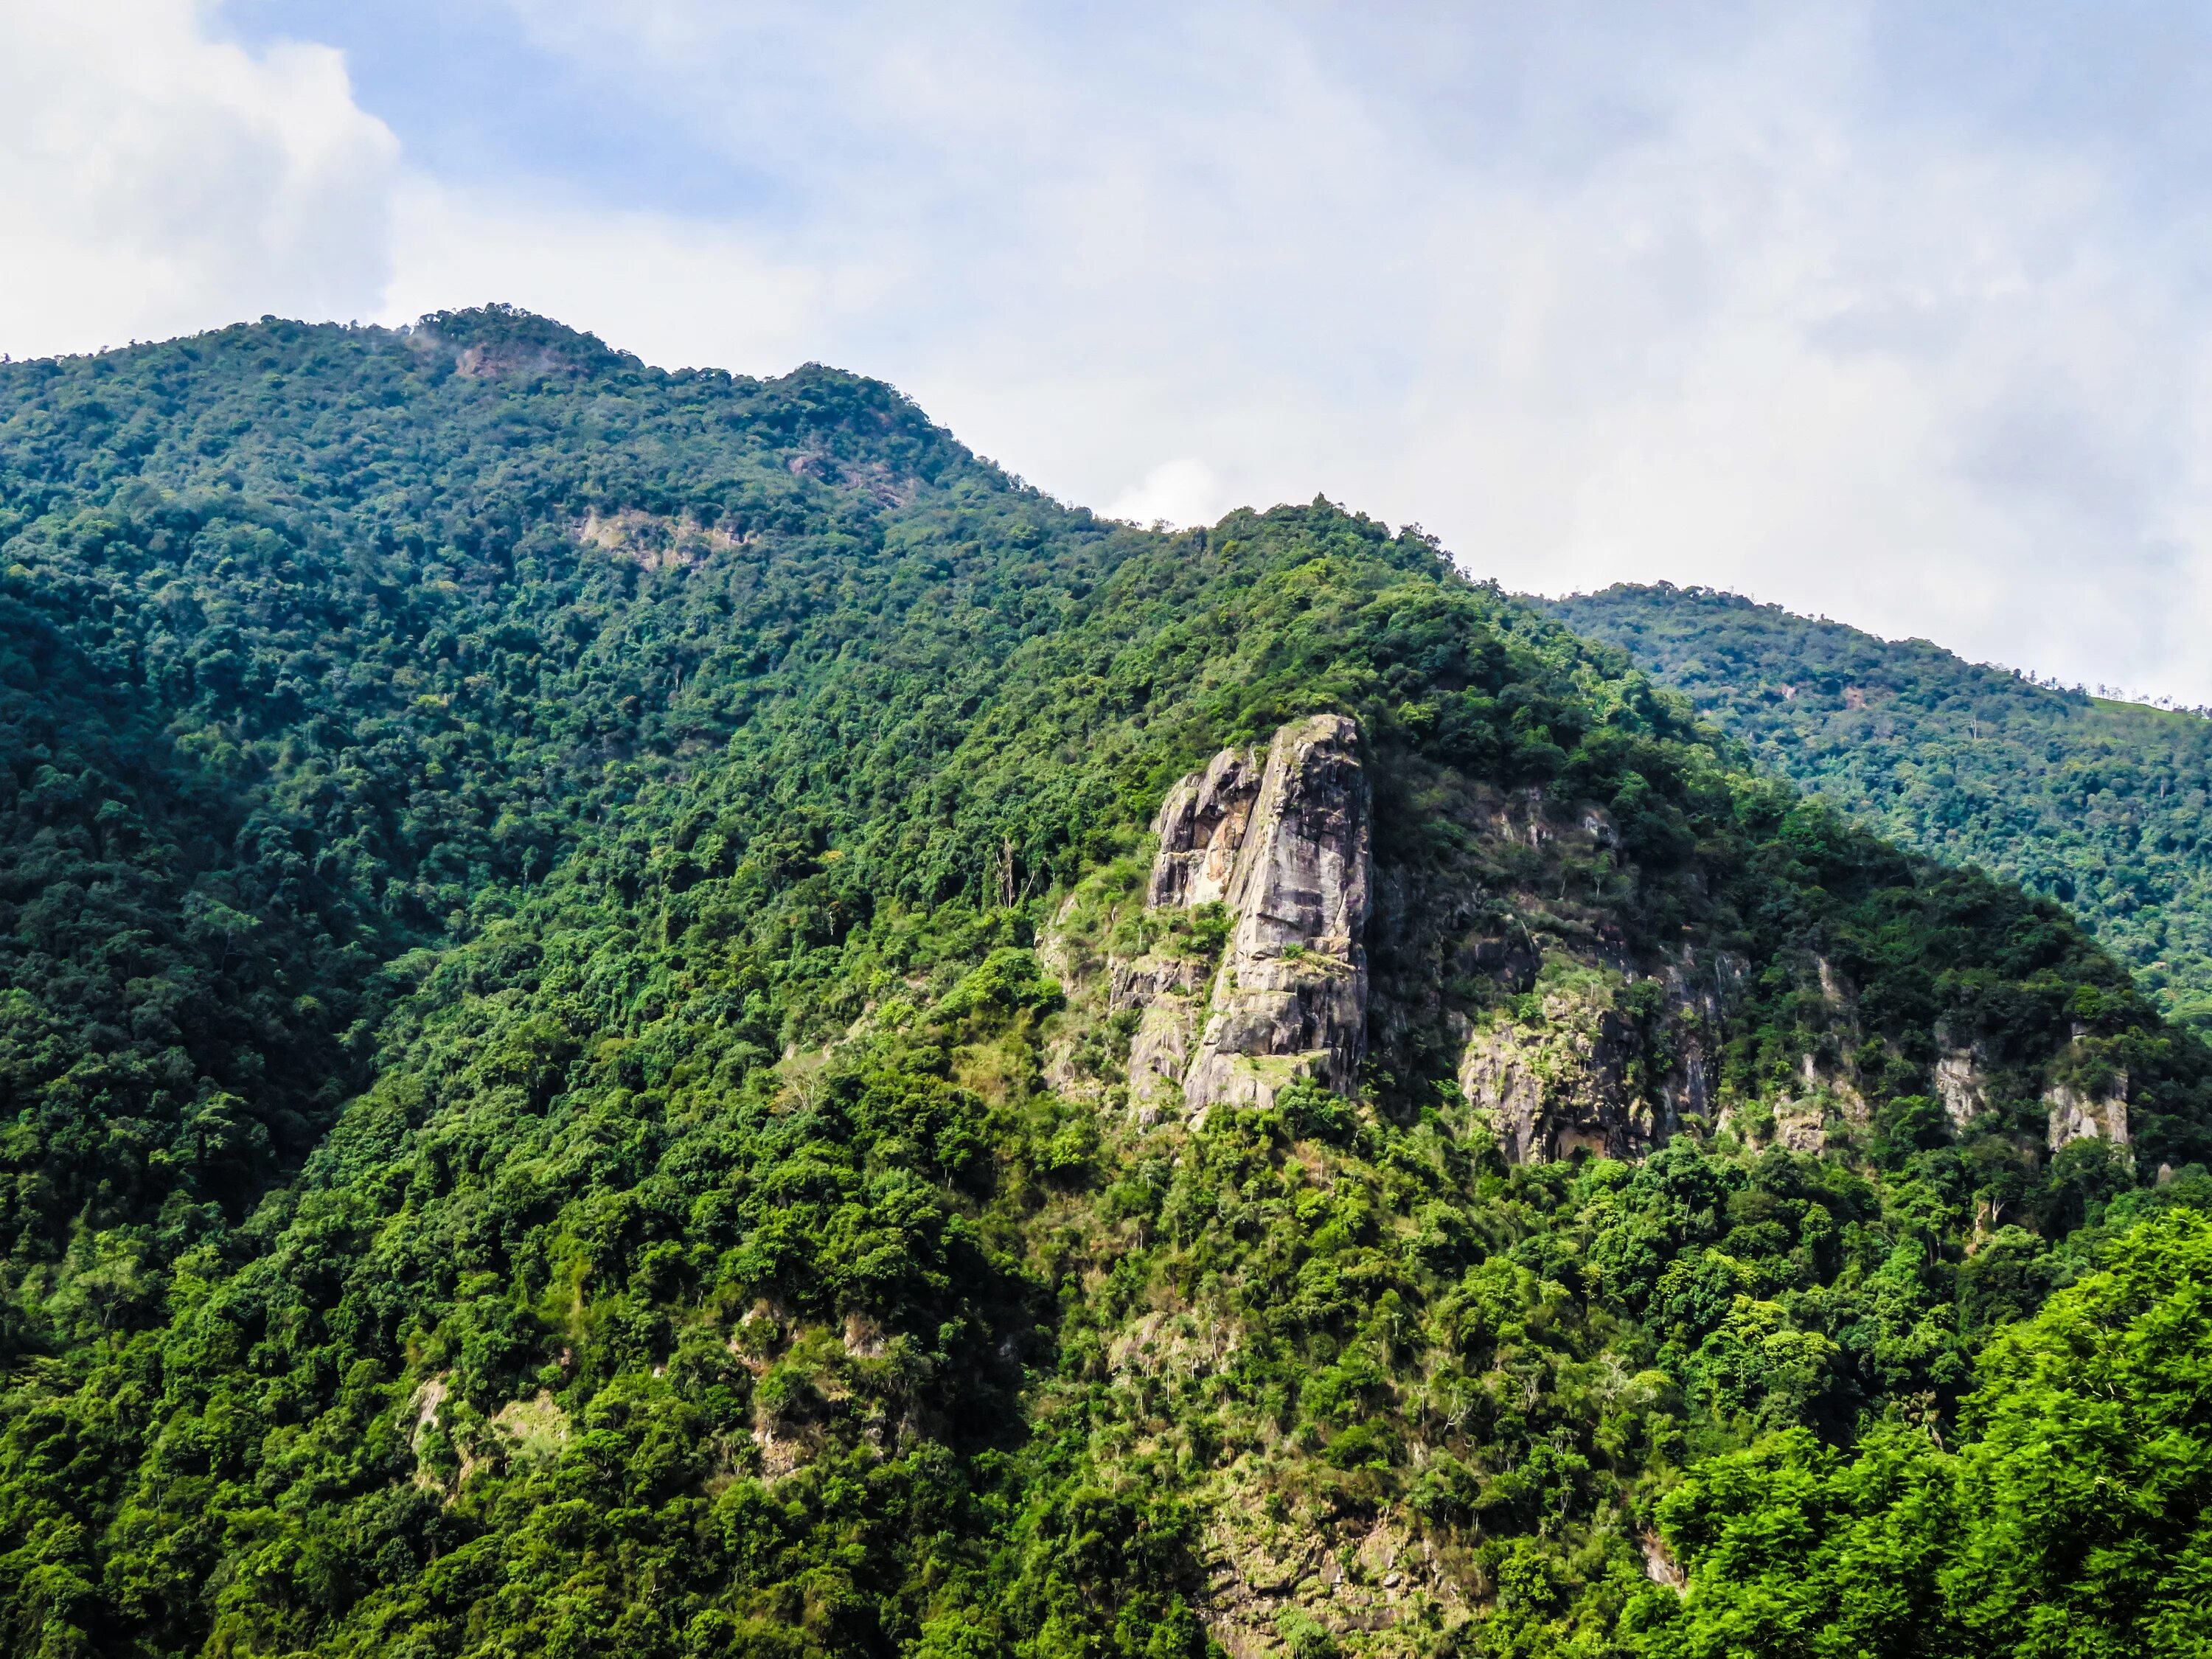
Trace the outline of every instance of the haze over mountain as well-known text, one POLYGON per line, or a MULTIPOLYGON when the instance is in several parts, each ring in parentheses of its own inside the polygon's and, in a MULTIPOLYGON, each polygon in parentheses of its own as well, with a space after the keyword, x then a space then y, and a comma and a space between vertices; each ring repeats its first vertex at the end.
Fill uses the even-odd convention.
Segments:
POLYGON ((887 384, 815 366, 775 380, 659 369, 546 319, 495 307, 391 330, 274 322, 0 373, 0 1623, 9 1650, 39 1654, 1259 1655, 2196 1652, 2212 1552, 2212 1055, 2051 898, 1887 844, 1774 777, 1619 653, 1462 571, 1440 544, 1320 500, 1171 533, 1066 507, 977 459, 887 384))

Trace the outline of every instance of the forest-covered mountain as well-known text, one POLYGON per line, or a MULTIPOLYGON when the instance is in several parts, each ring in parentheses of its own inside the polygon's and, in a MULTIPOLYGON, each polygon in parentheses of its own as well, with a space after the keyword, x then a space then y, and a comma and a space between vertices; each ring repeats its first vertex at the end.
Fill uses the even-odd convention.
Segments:
POLYGON ((1890 848, 1774 780, 1621 657, 1457 570, 1436 544, 1318 501, 1168 535, 1063 507, 976 459, 886 386, 813 367, 777 380, 657 370, 544 320, 493 307, 393 331, 268 323, 96 357, 0 366, 0 1642, 24 1654, 1260 1655, 2197 1652, 2212 1553, 2212 1058, 2050 898, 1890 848))
POLYGON ((1759 763, 1820 794, 1880 836, 1954 864, 1972 864, 2066 904, 2136 975, 2173 1018, 2212 1027, 2212 721, 2199 714, 2092 696, 1966 661, 1923 640, 1895 641, 1712 590, 1657 583, 1541 603, 1583 635, 1618 645, 1656 680, 1690 696, 1700 712, 1747 744, 1759 763))

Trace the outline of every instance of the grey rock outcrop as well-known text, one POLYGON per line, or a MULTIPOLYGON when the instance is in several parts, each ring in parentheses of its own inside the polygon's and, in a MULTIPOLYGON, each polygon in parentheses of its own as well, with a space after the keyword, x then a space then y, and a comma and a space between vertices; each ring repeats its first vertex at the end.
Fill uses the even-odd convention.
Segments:
POLYGON ((2073 1141, 2092 1138, 2103 1139, 2122 1148, 2131 1141, 2129 1108, 2130 1080, 2126 1069, 2113 1063, 2110 1041, 2097 1037, 2085 1024, 2075 1024, 2069 1045, 2055 1060, 2042 1097, 2047 1114, 2047 1146, 2054 1154, 2073 1141))
POLYGON ((1232 931, 1201 1003, 1200 969, 1193 958, 1150 955, 1112 964, 1110 1005, 1140 1011, 1127 1068, 1133 1101, 1156 1101, 1180 1084, 1185 1106, 1195 1115, 1220 1102, 1264 1105, 1301 1077, 1347 1095, 1355 1091, 1364 1048, 1367 981, 1363 936, 1370 897, 1369 799, 1356 723, 1343 715, 1317 715, 1280 727, 1265 753, 1230 749, 1171 790, 1154 824, 1161 842, 1147 887, 1148 908, 1223 904, 1234 916, 1232 931))
POLYGON ((1196 957, 1150 954, 1130 961, 1115 961, 1110 967, 1109 1006, 1110 1012, 1138 1011, 1139 1022, 1133 1034, 1127 1071, 1131 1099, 1142 1108, 1159 1100, 1181 1084, 1187 1067, 1206 981, 1206 964, 1196 957))
POLYGON ((1343 715, 1318 715, 1285 726, 1277 732, 1223 900, 1237 919, 1214 982, 1210 1013, 1184 1081, 1185 1103, 1196 1113, 1218 1103, 1265 1105, 1301 1077, 1347 1096, 1355 1093, 1364 1048, 1368 973, 1363 940, 1370 890, 1369 796, 1356 723, 1343 715))
POLYGON ((2048 1088, 2043 1098, 2047 1110, 2047 1145, 2053 1153, 2074 1140, 2100 1137, 2124 1148, 2130 1143, 2126 1075, 2121 1072, 2109 1089, 2102 1094, 2084 1093, 2062 1083, 2048 1088))
POLYGON ((1709 1112, 1716 1092, 1704 1025, 1686 1003, 1668 1024, 1667 1045, 1673 1064, 1665 1077, 1649 1080, 1654 1056, 1644 1031, 1610 1004, 1610 992, 1596 986, 1561 987, 1544 994, 1540 1012, 1532 1023, 1501 1018, 1474 1032, 1462 1055, 1457 1079, 1463 1094, 1489 1124, 1507 1161, 1516 1164, 1553 1161, 1582 1150, 1619 1160, 1643 1156, 1672 1135, 1685 1115, 1709 1112))
POLYGON ((1235 873, 1237 856, 1245 840, 1253 808, 1261 795, 1265 759, 1249 750, 1224 750, 1202 773, 1185 778, 1169 794, 1152 825, 1160 844, 1148 884, 1146 902, 1149 908, 1194 907, 1225 899, 1235 873))
POLYGON ((1513 1164, 1553 1161, 1582 1151, 1620 1160, 1641 1157, 1668 1139, 1690 1118, 1710 1119, 1720 1108, 1717 1036, 1727 994, 1747 971, 1742 959, 1725 952, 1706 958, 1685 951, 1667 958, 1656 982, 1664 988, 1658 1018, 1628 1012, 1636 976, 1595 963, 1541 985, 1539 1006, 1517 1014, 1500 1008, 1467 1036, 1456 1075, 1462 1093, 1495 1133, 1503 1157, 1513 1164))
POLYGON ((1984 1069, 1976 1048, 1970 1045, 1942 1047, 1933 1071, 1936 1091, 1954 1129, 1964 1129, 1987 1108, 1987 1097, 1984 1069))
POLYGON ((1642 1048, 1634 1030, 1609 1009, 1568 994, 1546 997, 1540 1029, 1506 1021, 1477 1033, 1467 1048, 1458 1073, 1462 1091, 1489 1123, 1509 1164, 1553 1161, 1583 1148, 1601 1156, 1626 1158, 1647 1146, 1655 1137, 1649 1106, 1629 1087, 1630 1066, 1642 1048))

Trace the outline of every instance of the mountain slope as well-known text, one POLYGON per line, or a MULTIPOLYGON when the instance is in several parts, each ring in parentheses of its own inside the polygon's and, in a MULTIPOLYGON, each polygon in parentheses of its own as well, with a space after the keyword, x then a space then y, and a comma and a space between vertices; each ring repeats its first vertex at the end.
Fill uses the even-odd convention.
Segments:
POLYGON ((1318 502, 1164 536, 1060 507, 977 462, 883 386, 817 369, 773 382, 653 372, 543 320, 493 310, 396 332, 276 325, 0 374, 6 601, 44 630, 6 678, 9 1120, 7 1389, 0 1397, 0 1627, 22 1652, 817 1653, 1607 1652, 1682 1634, 1650 1613, 1670 1536, 1723 1594, 1666 1493, 1775 1433, 1840 1446, 1876 1422, 1953 1434, 1978 1352, 2148 1215, 2204 1203, 2212 1065, 2051 902, 1890 849, 1773 783, 1620 659, 1456 570, 1435 544, 1318 502))
POLYGON ((2212 801, 2212 723, 2201 716, 2090 697, 1968 663, 1923 641, 1892 641, 1726 594, 1656 584, 1545 602, 1547 610, 1581 633, 1621 647, 1635 662, 1748 744, 1759 763, 1821 794, 1876 833, 1952 863, 1973 864, 2066 903, 2172 1013, 2198 1024, 2212 1018, 2212 844, 2205 832, 2207 801, 2212 801))

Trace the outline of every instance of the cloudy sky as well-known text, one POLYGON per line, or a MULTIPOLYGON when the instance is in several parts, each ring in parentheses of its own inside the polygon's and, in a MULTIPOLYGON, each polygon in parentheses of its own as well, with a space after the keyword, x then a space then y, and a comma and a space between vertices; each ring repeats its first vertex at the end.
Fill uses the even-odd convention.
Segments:
POLYGON ((400 322, 429 309, 502 299, 590 329, 653 362, 775 374, 812 358, 890 379, 979 450, 1056 494, 1124 517, 1187 522, 1316 493, 1439 533, 1472 571, 1556 592, 1626 579, 1710 583, 2046 674, 2212 702, 2212 14, 2201 5, 1576 3, 752 4, 736 0, 0 0, 0 351, 89 350, 264 314, 400 322))

